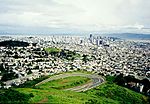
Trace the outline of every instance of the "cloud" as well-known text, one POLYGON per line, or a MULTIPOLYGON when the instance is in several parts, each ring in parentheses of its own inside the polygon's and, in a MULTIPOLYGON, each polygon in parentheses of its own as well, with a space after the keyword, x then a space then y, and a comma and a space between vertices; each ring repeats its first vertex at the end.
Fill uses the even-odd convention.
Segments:
MULTIPOLYGON (((106 0, 0 0, 0 26, 0 30, 4 30, 9 31, 10 27, 12 32, 13 31, 18 31, 22 27, 21 31, 25 31, 29 30, 26 28, 34 28, 36 33, 37 28, 40 29, 41 27, 41 31, 46 31, 48 32, 54 30, 66 31, 74 30, 83 31, 132 31, 136 31, 149 32, 148 29, 143 29, 145 28, 149 28, 150 26, 150 12, 149 14, 150 6, 150 1, 148 0, 112 0, 114 1, 106 0)), ((32 30, 29 31, 32 32, 32 30)))

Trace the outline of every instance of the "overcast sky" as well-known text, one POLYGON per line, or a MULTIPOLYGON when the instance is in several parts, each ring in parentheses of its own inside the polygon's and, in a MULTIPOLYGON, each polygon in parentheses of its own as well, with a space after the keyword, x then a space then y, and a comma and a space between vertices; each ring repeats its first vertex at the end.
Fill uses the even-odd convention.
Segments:
POLYGON ((150 33, 150 0, 0 0, 0 32, 19 33, 47 33, 80 32, 90 32, 94 31, 107 32, 127 32, 146 33, 150 33))

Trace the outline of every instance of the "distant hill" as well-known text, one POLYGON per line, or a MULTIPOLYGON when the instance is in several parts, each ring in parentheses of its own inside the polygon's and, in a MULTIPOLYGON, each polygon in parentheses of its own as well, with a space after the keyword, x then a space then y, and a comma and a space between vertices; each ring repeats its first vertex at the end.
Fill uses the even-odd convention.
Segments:
POLYGON ((126 39, 130 39, 143 40, 150 40, 150 34, 144 34, 130 33, 112 33, 114 34, 110 34, 107 36, 118 37, 116 38, 126 39))
POLYGON ((0 42, 0 46, 9 47, 25 47, 29 46, 29 43, 28 42, 18 41, 6 40, 8 41, 2 41, 0 42))

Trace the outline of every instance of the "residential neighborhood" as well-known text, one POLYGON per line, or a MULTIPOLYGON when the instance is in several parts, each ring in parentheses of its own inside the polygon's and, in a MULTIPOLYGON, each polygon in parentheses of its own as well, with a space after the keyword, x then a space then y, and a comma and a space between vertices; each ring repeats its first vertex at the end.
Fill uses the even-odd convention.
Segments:
POLYGON ((0 42, 7 41, 16 41, 25 42, 29 43, 28 46, 0 46, 0 62, 1 68, 0 75, 1 83, 0 88, 9 88, 13 86, 19 86, 27 81, 31 80, 45 76, 64 72, 82 70, 87 71, 101 75, 106 76, 116 76, 122 74, 125 76, 133 76, 140 80, 145 79, 145 78, 149 80, 150 76, 150 43, 146 42, 138 42, 123 40, 118 38, 110 37, 103 37, 90 34, 90 37, 72 36, 44 36, 40 37, 40 36, 31 37, 29 36, 25 37, 21 36, 11 37, 6 36, 0 37, 0 42))

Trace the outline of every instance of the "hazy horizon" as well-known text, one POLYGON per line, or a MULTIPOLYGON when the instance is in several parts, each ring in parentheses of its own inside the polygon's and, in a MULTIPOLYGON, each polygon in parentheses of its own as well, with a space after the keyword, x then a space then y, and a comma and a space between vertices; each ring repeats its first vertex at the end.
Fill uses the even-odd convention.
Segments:
POLYGON ((0 33, 23 34, 45 34, 76 33, 88 33, 92 32, 113 33, 144 33, 149 34, 150 32, 150 12, 149 14, 150 6, 150 1, 136 0, 112 0, 114 1, 106 0, 77 0, 73 1, 67 0, 23 0, 0 0, 1 1, 0 6, 0 14, 1 18, 0 21, 0 33))

